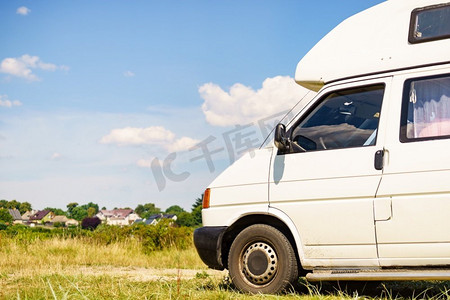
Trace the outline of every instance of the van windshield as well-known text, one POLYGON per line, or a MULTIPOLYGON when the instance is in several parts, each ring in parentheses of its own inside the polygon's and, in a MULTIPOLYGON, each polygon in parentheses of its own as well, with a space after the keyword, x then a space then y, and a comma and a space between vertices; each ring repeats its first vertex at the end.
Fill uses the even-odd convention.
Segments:
POLYGON ((318 94, 310 90, 297 102, 297 104, 289 110, 288 110, 283 114, 281 114, 282 118, 281 119, 277 119, 270 123, 269 127, 264 122, 258 122, 262 132, 266 131, 267 135, 263 143, 261 144, 260 149, 264 148, 273 143, 274 135, 274 129, 278 123, 283 123, 288 127, 293 121, 302 111, 314 98, 318 94))

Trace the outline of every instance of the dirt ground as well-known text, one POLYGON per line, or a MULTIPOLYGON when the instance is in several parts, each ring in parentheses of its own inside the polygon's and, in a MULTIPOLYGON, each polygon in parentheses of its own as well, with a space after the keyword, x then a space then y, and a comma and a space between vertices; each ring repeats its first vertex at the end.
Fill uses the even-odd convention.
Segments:
POLYGON ((214 278, 222 278, 228 274, 228 271, 206 270, 180 269, 161 269, 149 268, 105 267, 84 267, 79 269, 79 273, 86 275, 102 275, 126 277, 131 280, 139 281, 168 280, 174 280, 179 278, 183 280, 195 278, 198 273, 201 277, 205 273, 214 278))
MULTIPOLYGON (((81 267, 67 267, 62 270, 54 271, 56 270, 48 270, 39 272, 39 275, 50 275, 55 274, 72 276, 77 275, 104 276, 119 277, 126 278, 133 281, 145 281, 168 280, 178 280, 176 279, 186 280, 194 278, 197 276, 207 276, 214 278, 221 279, 228 275, 228 270, 220 271, 208 269, 209 270, 179 269, 162 269, 150 268, 128 267, 106 266, 85 266, 81 267)), ((11 277, 29 275, 31 274, 21 274, 18 272, 13 274, 7 274, 11 277)))

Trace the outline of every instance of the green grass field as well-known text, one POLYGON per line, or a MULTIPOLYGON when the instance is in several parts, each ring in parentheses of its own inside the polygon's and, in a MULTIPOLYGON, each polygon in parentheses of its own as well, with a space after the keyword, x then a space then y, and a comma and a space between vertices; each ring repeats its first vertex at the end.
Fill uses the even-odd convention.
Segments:
POLYGON ((227 273, 208 270, 201 261, 192 245, 182 250, 178 250, 174 247, 150 252, 143 251, 139 241, 132 238, 106 244, 96 242, 89 238, 79 237, 69 238, 53 237, 28 241, 5 235, 0 235, 0 299, 401 299, 405 298, 420 299, 428 298, 439 299, 450 299, 450 284, 446 282, 395 282, 375 284, 359 284, 327 283, 314 285, 303 282, 301 289, 282 295, 245 295, 236 291, 227 279, 227 273))

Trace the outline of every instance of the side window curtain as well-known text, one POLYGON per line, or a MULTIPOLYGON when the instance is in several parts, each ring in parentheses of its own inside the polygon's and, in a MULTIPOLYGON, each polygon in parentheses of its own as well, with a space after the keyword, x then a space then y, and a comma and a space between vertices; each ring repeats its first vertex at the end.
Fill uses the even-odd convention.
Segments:
POLYGON ((450 135, 450 75, 445 77, 429 78, 412 80, 408 80, 405 84, 404 98, 404 108, 407 107, 407 112, 403 109, 403 114, 408 117, 402 117, 403 122, 402 127, 405 128, 401 137, 403 141, 410 141, 419 139, 436 138, 445 137, 450 135))
POLYGON ((291 134, 292 148, 294 152, 299 152, 359 147, 374 145, 376 141, 377 131, 385 85, 379 83, 378 85, 368 86, 336 91, 325 95, 314 109, 292 129, 291 134))

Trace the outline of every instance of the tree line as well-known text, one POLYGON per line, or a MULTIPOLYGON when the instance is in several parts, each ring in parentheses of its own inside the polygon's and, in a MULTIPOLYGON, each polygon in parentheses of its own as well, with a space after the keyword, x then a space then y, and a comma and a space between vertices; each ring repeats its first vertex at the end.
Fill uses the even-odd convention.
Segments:
MULTIPOLYGON (((197 198, 191 208, 190 212, 185 211, 184 209, 177 205, 169 206, 164 212, 153 203, 139 204, 134 210, 134 212, 144 219, 148 218, 153 215, 162 213, 165 214, 173 214, 177 216, 176 222, 179 226, 194 227, 200 226, 202 221, 201 213, 202 205, 202 197, 197 198)), ((61 215, 80 221, 86 218, 94 217, 99 211, 99 205, 92 202, 86 204, 80 205, 76 202, 72 202, 66 205, 67 210, 51 207, 49 207, 43 209, 51 211, 56 215, 61 215)), ((14 200, 0 200, 0 222, 8 223, 12 222, 12 216, 9 214, 8 209, 17 209, 22 216, 25 212, 33 210, 31 204, 27 202, 21 202, 14 200)), ((125 207, 125 209, 133 209, 129 207, 125 207)), ((106 206, 100 209, 105 210, 106 206)))

